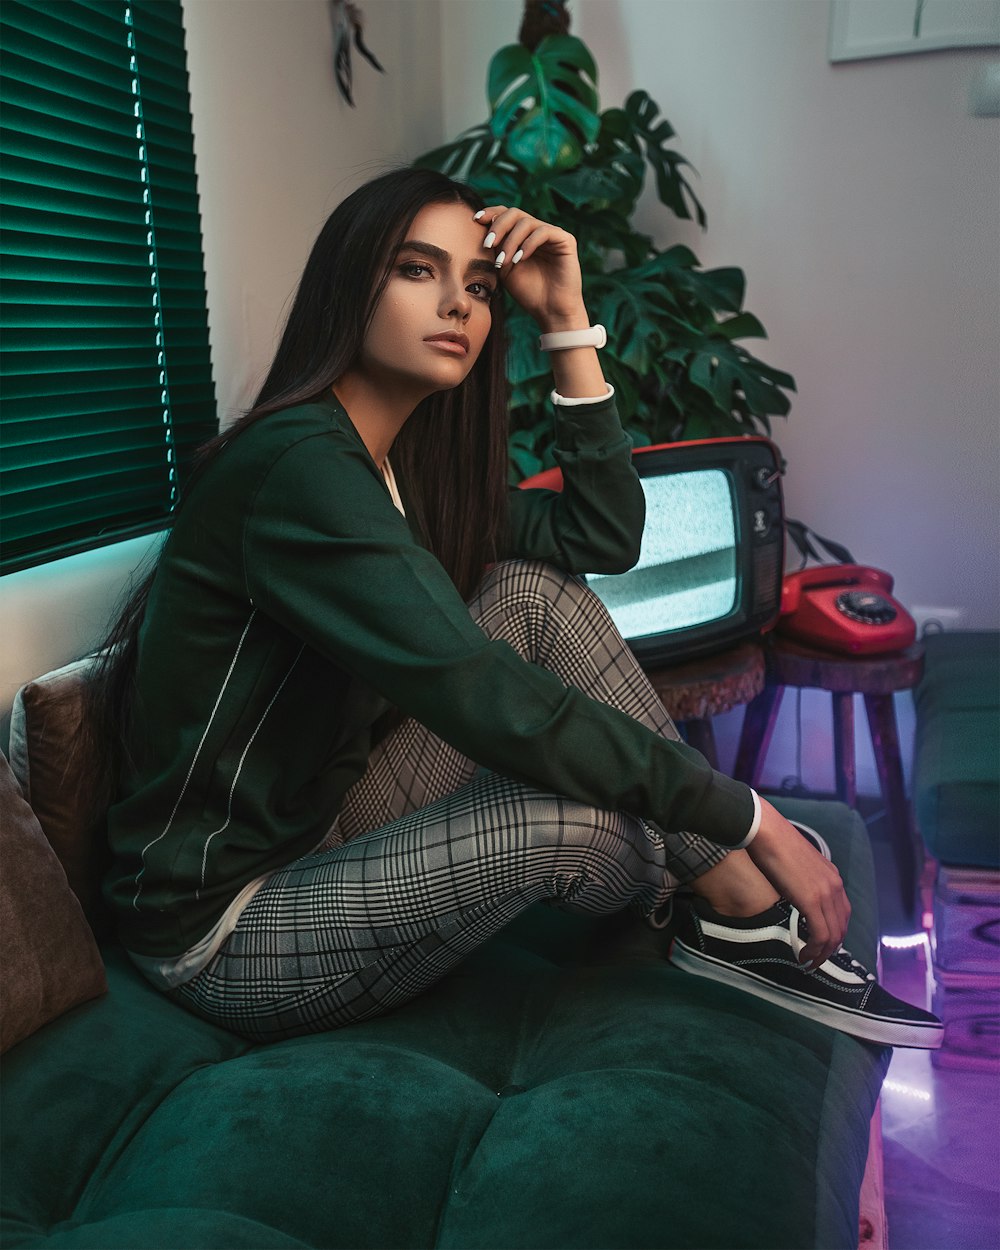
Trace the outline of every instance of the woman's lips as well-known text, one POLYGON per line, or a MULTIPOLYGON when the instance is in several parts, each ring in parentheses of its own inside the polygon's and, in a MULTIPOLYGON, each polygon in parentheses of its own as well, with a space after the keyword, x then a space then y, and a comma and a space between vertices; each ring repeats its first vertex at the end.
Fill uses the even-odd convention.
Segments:
POLYGON ((468 354, 470 345, 468 337, 463 334, 451 332, 427 337, 424 341, 453 354, 464 356, 468 354))

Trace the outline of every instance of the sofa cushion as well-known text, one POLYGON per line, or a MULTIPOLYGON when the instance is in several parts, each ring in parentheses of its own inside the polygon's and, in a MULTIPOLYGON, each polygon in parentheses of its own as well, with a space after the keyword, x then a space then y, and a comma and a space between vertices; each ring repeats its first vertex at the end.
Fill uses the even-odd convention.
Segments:
POLYGON ((66 876, 12 773, 5 756, 0 754, 0 854, 3 868, 0 884, 0 1050, 5 1051, 72 1007, 105 992, 107 987, 101 958, 78 901, 68 885, 66 876))
POLYGON ((926 638, 926 672, 915 692, 916 724, 913 782, 916 823, 928 848, 943 864, 1000 869, 1000 631, 942 633, 926 638))
MULTIPOLYGON (((60 1019, 12 1053, 4 1084, 5 1244, 10 1247, 269 1247, 358 1248, 657 1247, 854 1247, 869 1123, 889 1053, 780 1010, 763 1001, 679 971, 664 961, 663 937, 625 917, 596 920, 535 906, 419 998, 385 1017, 328 1033, 257 1047, 193 1017, 145 984, 119 950, 108 953, 111 994, 60 1019)), ((854 901, 849 942, 858 956, 874 966, 876 938, 871 852, 860 819, 843 806, 781 800, 783 809, 817 828, 830 843, 854 901)))
POLYGON ((98 807, 92 742, 82 731, 86 682, 94 660, 90 656, 34 679, 18 691, 11 714, 9 763, 58 858, 94 932, 100 937, 111 935, 111 917, 101 897, 101 881, 108 862, 103 813, 98 807))

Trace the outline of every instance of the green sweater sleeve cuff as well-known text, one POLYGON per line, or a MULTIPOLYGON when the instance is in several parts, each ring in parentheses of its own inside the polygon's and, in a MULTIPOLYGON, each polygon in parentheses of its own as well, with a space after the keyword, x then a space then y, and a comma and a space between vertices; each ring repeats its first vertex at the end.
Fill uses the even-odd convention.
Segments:
POLYGON ((754 793, 750 787, 714 770, 701 800, 691 814, 687 822, 687 831, 698 834, 718 845, 734 849, 744 846, 757 818, 757 806, 754 800, 754 793))
POLYGON ((622 455, 625 450, 631 448, 631 441, 622 428, 613 394, 604 399, 587 405, 571 406, 554 405, 555 417, 555 458, 562 466, 582 459, 601 460, 622 455))
POLYGON ((613 395, 593 403, 568 407, 556 405, 553 455, 563 474, 563 491, 512 490, 510 508, 510 531, 504 555, 547 560, 572 573, 620 573, 632 567, 638 559, 645 514, 645 500, 639 479, 631 460, 631 441, 621 427, 613 395))

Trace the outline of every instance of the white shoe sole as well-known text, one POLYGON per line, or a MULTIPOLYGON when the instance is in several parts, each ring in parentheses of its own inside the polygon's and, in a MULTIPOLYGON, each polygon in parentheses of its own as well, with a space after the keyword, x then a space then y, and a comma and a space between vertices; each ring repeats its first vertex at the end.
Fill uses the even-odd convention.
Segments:
POLYGON ((678 939, 674 939, 669 956, 670 962, 687 972, 728 985, 768 1001, 785 1009, 863 1040, 896 1047, 926 1049, 940 1049, 944 1036, 943 1025, 932 1023, 905 1023, 817 1001, 807 994, 777 986, 758 975, 687 947, 678 939))

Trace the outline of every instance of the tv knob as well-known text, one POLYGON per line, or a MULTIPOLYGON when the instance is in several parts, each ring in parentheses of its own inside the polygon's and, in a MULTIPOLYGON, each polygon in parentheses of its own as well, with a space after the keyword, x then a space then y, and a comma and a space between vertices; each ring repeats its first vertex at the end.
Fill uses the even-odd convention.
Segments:
POLYGON ((769 513, 766 509, 755 509, 752 514, 752 528, 754 536, 759 540, 767 537, 771 529, 771 517, 769 513))
POLYGON ((897 616, 897 611, 890 601, 877 592, 866 590, 856 590, 841 593, 835 601, 837 609, 852 620, 871 625, 891 623, 897 616))

